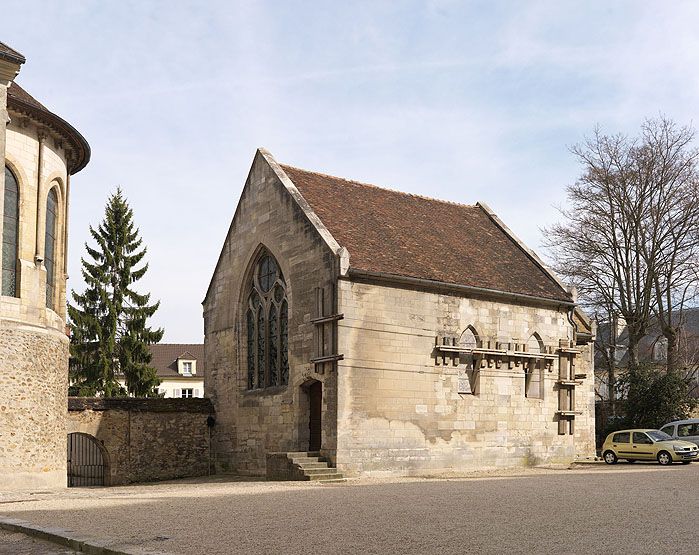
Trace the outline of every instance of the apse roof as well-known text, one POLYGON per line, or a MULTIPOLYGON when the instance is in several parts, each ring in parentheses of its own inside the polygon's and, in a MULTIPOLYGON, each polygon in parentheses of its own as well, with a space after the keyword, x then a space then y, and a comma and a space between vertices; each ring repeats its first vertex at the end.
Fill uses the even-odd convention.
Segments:
POLYGON ((70 142, 75 155, 69 169, 71 174, 76 173, 85 167, 90 159, 91 152, 90 147, 86 140, 71 124, 52 112, 15 82, 12 82, 7 90, 8 108, 27 113, 53 129, 70 142))

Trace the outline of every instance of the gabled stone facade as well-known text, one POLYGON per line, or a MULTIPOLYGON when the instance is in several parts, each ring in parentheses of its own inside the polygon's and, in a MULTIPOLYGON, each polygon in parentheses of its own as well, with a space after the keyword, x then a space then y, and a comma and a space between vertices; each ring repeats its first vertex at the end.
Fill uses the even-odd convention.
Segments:
POLYGON ((408 195, 280 165, 263 149, 256 155, 204 302, 207 395, 213 400, 217 416, 212 448, 218 469, 264 475, 266 453, 317 451, 346 475, 449 473, 492 467, 564 462, 594 454, 594 410, 593 367, 589 343, 593 334, 589 321, 575 307, 573 296, 485 205, 464 206, 408 195), (260 252, 276 261, 288 301, 288 381, 277 380, 281 342, 276 317, 258 322, 249 315, 262 313, 255 292, 265 271, 259 264, 260 252), (470 229, 462 242, 457 234, 470 229), (446 244, 452 252, 438 252, 446 244))

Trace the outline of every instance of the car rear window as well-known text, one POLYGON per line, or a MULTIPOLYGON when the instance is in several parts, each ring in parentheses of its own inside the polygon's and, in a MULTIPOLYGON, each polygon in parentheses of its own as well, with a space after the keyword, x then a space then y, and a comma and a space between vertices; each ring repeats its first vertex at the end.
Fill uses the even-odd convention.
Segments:
POLYGON ((669 425, 662 428, 661 431, 671 436, 675 435, 674 434, 674 425, 669 425))
POLYGON ((616 443, 629 443, 630 441, 630 432, 618 432, 620 433, 615 433, 613 436, 613 442, 616 443))

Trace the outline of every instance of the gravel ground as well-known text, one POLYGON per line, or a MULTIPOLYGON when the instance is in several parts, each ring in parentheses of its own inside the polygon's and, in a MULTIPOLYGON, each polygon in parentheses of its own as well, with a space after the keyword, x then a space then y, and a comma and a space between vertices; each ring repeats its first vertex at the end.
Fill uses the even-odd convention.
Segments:
POLYGON ((620 464, 613 467, 591 465, 571 470, 541 470, 483 473, 471 478, 429 479, 364 479, 329 485, 294 482, 233 481, 223 477, 104 489, 71 489, 58 494, 43 493, 26 498, 0 498, 0 514, 42 525, 64 528, 87 537, 110 541, 111 548, 137 548, 184 554, 276 553, 379 554, 429 553, 550 553, 554 554, 611 553, 696 553, 696 520, 699 513, 699 464, 666 468, 653 464, 620 464))

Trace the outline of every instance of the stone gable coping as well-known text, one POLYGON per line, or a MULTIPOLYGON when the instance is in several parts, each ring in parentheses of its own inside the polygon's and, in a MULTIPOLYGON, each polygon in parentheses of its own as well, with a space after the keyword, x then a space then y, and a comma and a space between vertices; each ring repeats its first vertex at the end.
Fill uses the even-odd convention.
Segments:
POLYGON ((282 167, 274 158, 270 152, 263 148, 259 148, 258 153, 264 158, 303 212, 333 253, 340 258, 341 275, 346 275, 349 268, 349 252, 339 244, 315 212, 289 177, 282 167))

